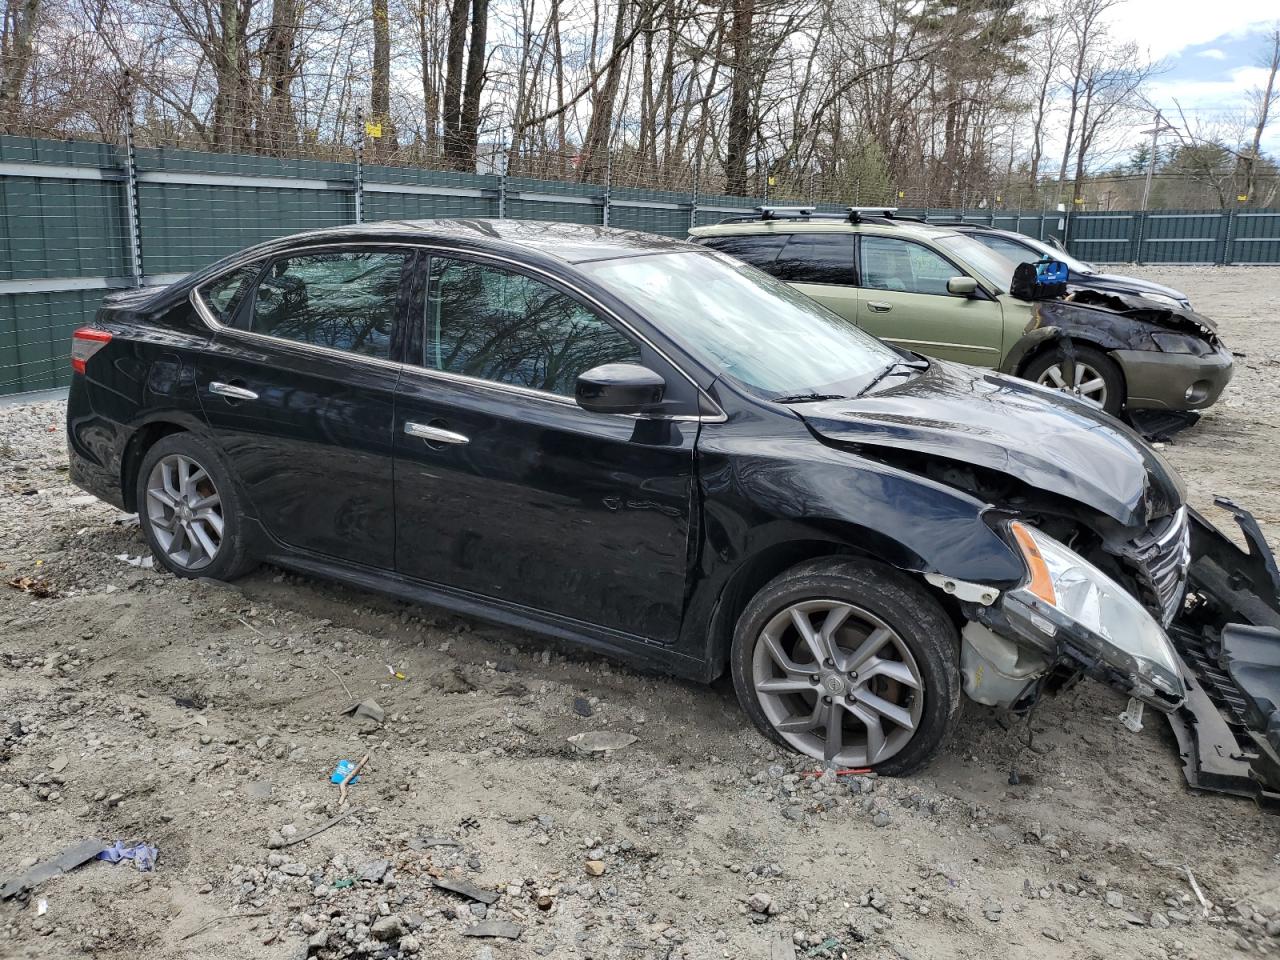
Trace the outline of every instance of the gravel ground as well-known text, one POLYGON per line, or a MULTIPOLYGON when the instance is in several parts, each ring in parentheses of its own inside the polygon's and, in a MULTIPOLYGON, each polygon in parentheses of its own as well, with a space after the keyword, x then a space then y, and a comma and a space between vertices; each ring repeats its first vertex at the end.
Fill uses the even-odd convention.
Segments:
MULTIPOLYGON (((67 483, 61 403, 0 408, 0 580, 31 577, 53 593, 48 598, 0 587, 0 877, 88 838, 149 842, 160 849, 154 872, 94 861, 0 906, 0 957, 305 958, 427 956, 446 958, 761 958, 804 957, 1215 958, 1280 950, 1280 821, 1241 801, 1187 791, 1167 727, 1154 719, 1136 736, 1115 721, 1123 701, 1092 683, 1039 707, 1029 729, 971 705, 947 752, 920 777, 815 779, 795 757, 775 751, 751 730, 726 683, 706 688, 643 674, 531 637, 265 568, 232 586, 178 580, 134 563, 146 553, 135 523, 67 483), (372 755, 339 824, 305 841, 300 838, 338 813, 338 788, 327 780, 337 761, 372 755), (580 733, 630 734, 636 740, 609 753, 580 753, 567 739, 580 733), (383 724, 337 714, 348 698, 373 697, 386 713, 383 724), (1184 868, 1189 865, 1211 908, 1200 905, 1184 868), (519 940, 477 936, 479 932, 519 932, 519 940)), ((1170 268, 1143 272, 1185 289, 1242 356, 1230 393, 1200 423, 1165 446, 1200 508, 1225 493, 1256 510, 1274 544, 1280 527, 1280 389, 1280 268, 1170 268)))

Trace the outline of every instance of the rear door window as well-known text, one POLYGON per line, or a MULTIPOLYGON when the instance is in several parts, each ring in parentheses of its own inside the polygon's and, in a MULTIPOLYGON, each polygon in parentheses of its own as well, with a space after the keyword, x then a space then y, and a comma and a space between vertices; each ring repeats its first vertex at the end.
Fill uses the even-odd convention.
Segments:
POLYGON ((745 234, 733 236, 707 238, 703 243, 707 247, 734 257, 769 273, 776 275, 775 261, 787 240, 787 234, 745 234))
POLYGON ((777 259, 774 275, 786 282, 849 286, 856 285, 855 260, 855 235, 851 233, 800 233, 791 235, 777 259))
POLYGON ((402 276, 409 254, 402 251, 363 250, 308 253, 273 261, 255 289, 249 328, 252 332, 321 347, 385 359, 389 358, 402 276))

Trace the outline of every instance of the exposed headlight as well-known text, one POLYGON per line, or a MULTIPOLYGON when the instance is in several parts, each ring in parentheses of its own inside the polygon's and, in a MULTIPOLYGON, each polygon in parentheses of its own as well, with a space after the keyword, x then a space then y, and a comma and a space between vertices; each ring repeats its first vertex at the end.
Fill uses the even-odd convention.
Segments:
POLYGON ((1053 620, 1055 614, 1077 627, 1073 639, 1091 647, 1090 653, 1130 678, 1134 686, 1132 693, 1165 710, 1175 707, 1186 695, 1175 651, 1160 625, 1128 591, 1072 550, 1032 526, 1014 520, 1009 527, 1025 559, 1029 573, 1028 582, 1010 594, 1053 620), (1164 696, 1157 698, 1149 697, 1155 690, 1164 696))
POLYGON ((1171 296, 1155 292, 1147 292, 1143 291, 1138 294, 1144 298, 1174 308, 1182 308, 1185 302, 1171 296))
POLYGON ((1176 333, 1151 333, 1151 339, 1163 353, 1188 354, 1198 356, 1204 356, 1212 352, 1212 347, 1203 340, 1191 335, 1176 333))

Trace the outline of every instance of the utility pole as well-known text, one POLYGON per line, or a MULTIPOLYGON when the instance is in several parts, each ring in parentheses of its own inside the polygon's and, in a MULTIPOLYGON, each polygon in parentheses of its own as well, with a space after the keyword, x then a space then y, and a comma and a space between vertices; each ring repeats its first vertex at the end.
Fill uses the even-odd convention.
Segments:
POLYGON ((1151 144, 1149 160, 1142 197, 1141 206, 1142 212, 1147 210, 1157 157, 1158 143, 1158 136, 1162 131, 1176 129, 1171 125, 1165 123, 1162 117, 1161 110, 1155 110, 1153 126, 1149 131, 1140 131, 1144 133, 1151 133, 1151 144))

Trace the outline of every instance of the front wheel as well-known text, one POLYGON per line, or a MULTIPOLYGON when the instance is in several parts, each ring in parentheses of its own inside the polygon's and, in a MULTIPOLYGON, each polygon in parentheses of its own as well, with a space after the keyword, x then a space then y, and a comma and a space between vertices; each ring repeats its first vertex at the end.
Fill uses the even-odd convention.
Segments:
POLYGON ((731 671, 739 701, 759 730, 772 741, 837 768, 870 768, 888 775, 902 775, 920 768, 941 748, 957 717, 960 701, 956 629, 937 601, 913 581, 883 564, 842 558, 829 558, 800 565, 772 580, 749 603, 737 622, 731 655, 731 671))
POLYGON ((1124 378, 1119 366, 1101 351, 1088 346, 1074 345, 1068 351, 1059 345, 1034 358, 1022 373, 1023 377, 1040 385, 1071 394, 1100 406, 1111 415, 1118 415, 1126 400, 1124 378))

